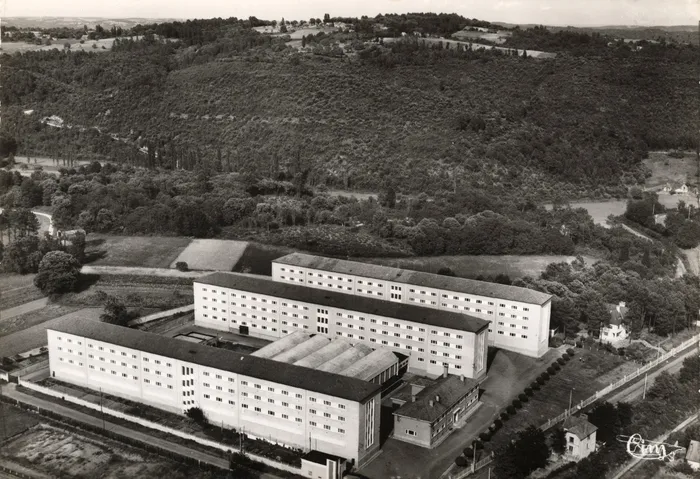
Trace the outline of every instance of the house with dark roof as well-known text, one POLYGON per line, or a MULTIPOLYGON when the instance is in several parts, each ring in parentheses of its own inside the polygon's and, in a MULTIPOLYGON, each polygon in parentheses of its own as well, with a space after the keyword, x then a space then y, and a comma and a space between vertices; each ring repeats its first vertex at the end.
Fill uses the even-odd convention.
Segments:
POLYGON ((422 377, 406 386, 411 388, 409 399, 394 412, 394 428, 393 437, 400 440, 428 448, 435 447, 445 440, 456 425, 467 418, 478 403, 480 381, 468 379, 463 376, 446 375, 434 381, 427 381, 422 377))
POLYGON ((293 253, 272 261, 272 277, 276 281, 329 291, 340 292, 362 298, 374 298, 389 303, 411 305, 483 319, 489 322, 488 341, 490 345, 532 357, 540 357, 548 351, 549 326, 551 311, 551 295, 531 289, 386 266, 298 253, 293 253))
POLYGON ((597 427, 590 423, 584 415, 580 416, 571 416, 565 420, 562 427, 565 433, 566 447, 565 454, 573 459, 577 461, 586 457, 595 451, 596 445, 596 435, 597 427))
POLYGON ((605 343, 616 345, 627 339, 629 336, 629 332, 627 327, 623 321, 629 310, 626 306, 626 303, 621 301, 617 305, 613 304, 606 304, 610 317, 608 324, 603 325, 601 329, 600 340, 605 343))

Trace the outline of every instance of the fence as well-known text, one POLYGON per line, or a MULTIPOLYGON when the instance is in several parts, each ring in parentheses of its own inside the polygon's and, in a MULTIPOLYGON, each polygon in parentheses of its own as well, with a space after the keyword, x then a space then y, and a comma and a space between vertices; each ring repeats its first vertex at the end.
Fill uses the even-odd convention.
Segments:
POLYGON ((650 370, 694 344, 700 341, 700 335, 697 335, 678 346, 660 356, 656 359, 639 368, 636 372, 626 376, 598 391, 593 395, 554 418, 551 418, 539 428, 543 431, 545 431, 562 421, 576 412, 586 407, 607 394, 617 389, 650 370))
MULTIPOLYGON (((134 416, 118 411, 87 401, 60 392, 28 381, 23 381, 19 378, 19 385, 46 395, 62 399, 72 403, 138 424, 145 427, 158 430, 199 444, 226 452, 230 451, 234 452, 240 449, 234 446, 220 443, 193 435, 134 416)), ((284 463, 277 462, 262 456, 246 453, 247 456, 253 460, 274 468, 298 474, 301 472, 301 469, 284 463)))
POLYGON ((494 454, 493 451, 490 455, 472 464, 472 467, 468 468, 454 476, 449 476, 453 479, 461 479, 467 477, 472 474, 488 465, 492 463, 494 459, 494 454))
POLYGON ((128 325, 131 327, 137 325, 141 325, 159 319, 165 318, 176 315, 189 312, 194 311, 194 304, 190 304, 179 308, 172 309, 149 315, 129 321, 128 325))

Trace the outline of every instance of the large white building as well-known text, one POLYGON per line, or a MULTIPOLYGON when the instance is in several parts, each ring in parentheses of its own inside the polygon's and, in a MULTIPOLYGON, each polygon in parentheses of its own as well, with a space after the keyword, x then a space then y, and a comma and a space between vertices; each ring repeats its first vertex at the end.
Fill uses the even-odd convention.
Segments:
POLYGON ((478 379, 486 373, 488 321, 449 311, 440 311, 415 305, 384 301, 376 298, 352 296, 346 292, 324 291, 304 285, 295 285, 258 276, 230 273, 215 273, 194 280, 195 325, 275 340, 297 331, 301 331, 331 337, 342 337, 350 341, 391 350, 409 357, 408 368, 414 372, 435 377, 447 373, 478 379))
POLYGON ((294 253, 272 261, 272 278, 277 281, 365 297, 375 298, 391 302, 409 304, 462 313, 489 321, 489 345, 534 357, 541 357, 548 349, 548 337, 551 307, 551 295, 524 288, 363 263, 322 257, 298 253, 294 253))
POLYGON ((211 422, 242 430, 249 435, 307 450, 315 450, 349 459, 359 465, 379 449, 379 436, 381 385, 350 377, 165 337, 150 333, 89 320, 70 318, 47 330, 51 377, 181 414, 191 407, 200 407, 211 422))

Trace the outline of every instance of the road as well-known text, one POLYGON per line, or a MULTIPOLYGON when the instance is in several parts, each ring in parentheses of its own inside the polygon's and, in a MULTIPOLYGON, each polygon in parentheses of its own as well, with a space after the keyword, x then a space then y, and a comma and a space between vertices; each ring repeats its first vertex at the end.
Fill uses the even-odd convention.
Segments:
MULTIPOLYGON (((641 459, 633 459, 620 471, 611 479, 618 479, 622 477, 629 477, 629 479, 633 479, 638 476, 633 472, 634 468, 641 463, 641 459)), ((657 438, 652 441, 656 442, 663 442, 669 435, 686 427, 698 419, 699 415, 695 414, 684 421, 677 426, 672 430, 657 438)))
MULTIPOLYGON (((23 403, 50 410, 63 416, 92 426, 101 427, 116 434, 164 449, 182 456, 193 458, 205 463, 228 470, 228 459, 221 456, 207 453, 176 443, 122 426, 101 418, 89 415, 54 402, 35 397, 18 391, 15 384, 9 383, 1 387, 5 396, 18 400, 23 403)), ((261 479, 282 479, 277 476, 269 473, 263 473, 261 479)))
MULTIPOLYGON (((612 403, 623 402, 631 402, 643 396, 644 390, 644 377, 640 376, 640 380, 609 397, 607 401, 612 403)), ((687 353, 678 356, 668 362, 659 369, 648 374, 647 381, 647 387, 651 386, 654 380, 661 372, 665 371, 674 374, 680 371, 684 359, 698 353, 698 346, 696 345, 690 349, 687 353)))
POLYGON ((45 307, 48 303, 48 298, 42 298, 32 301, 28 302, 18 306, 0 311, 0 320, 6 320, 45 307))

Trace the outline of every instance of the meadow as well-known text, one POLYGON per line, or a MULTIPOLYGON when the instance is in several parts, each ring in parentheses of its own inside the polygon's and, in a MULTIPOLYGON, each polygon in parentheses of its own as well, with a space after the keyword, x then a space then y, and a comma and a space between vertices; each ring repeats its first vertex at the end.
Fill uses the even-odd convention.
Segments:
POLYGON ((172 269, 179 262, 186 262, 190 270, 204 270, 231 271, 238 262, 246 249, 248 242, 229 240, 201 239, 194 239, 178 256, 171 264, 172 269))
POLYGON ((117 236, 94 234, 90 234, 87 239, 86 252, 86 262, 95 266, 125 266, 159 268, 168 268, 189 244, 192 240, 186 237, 149 237, 117 236))

